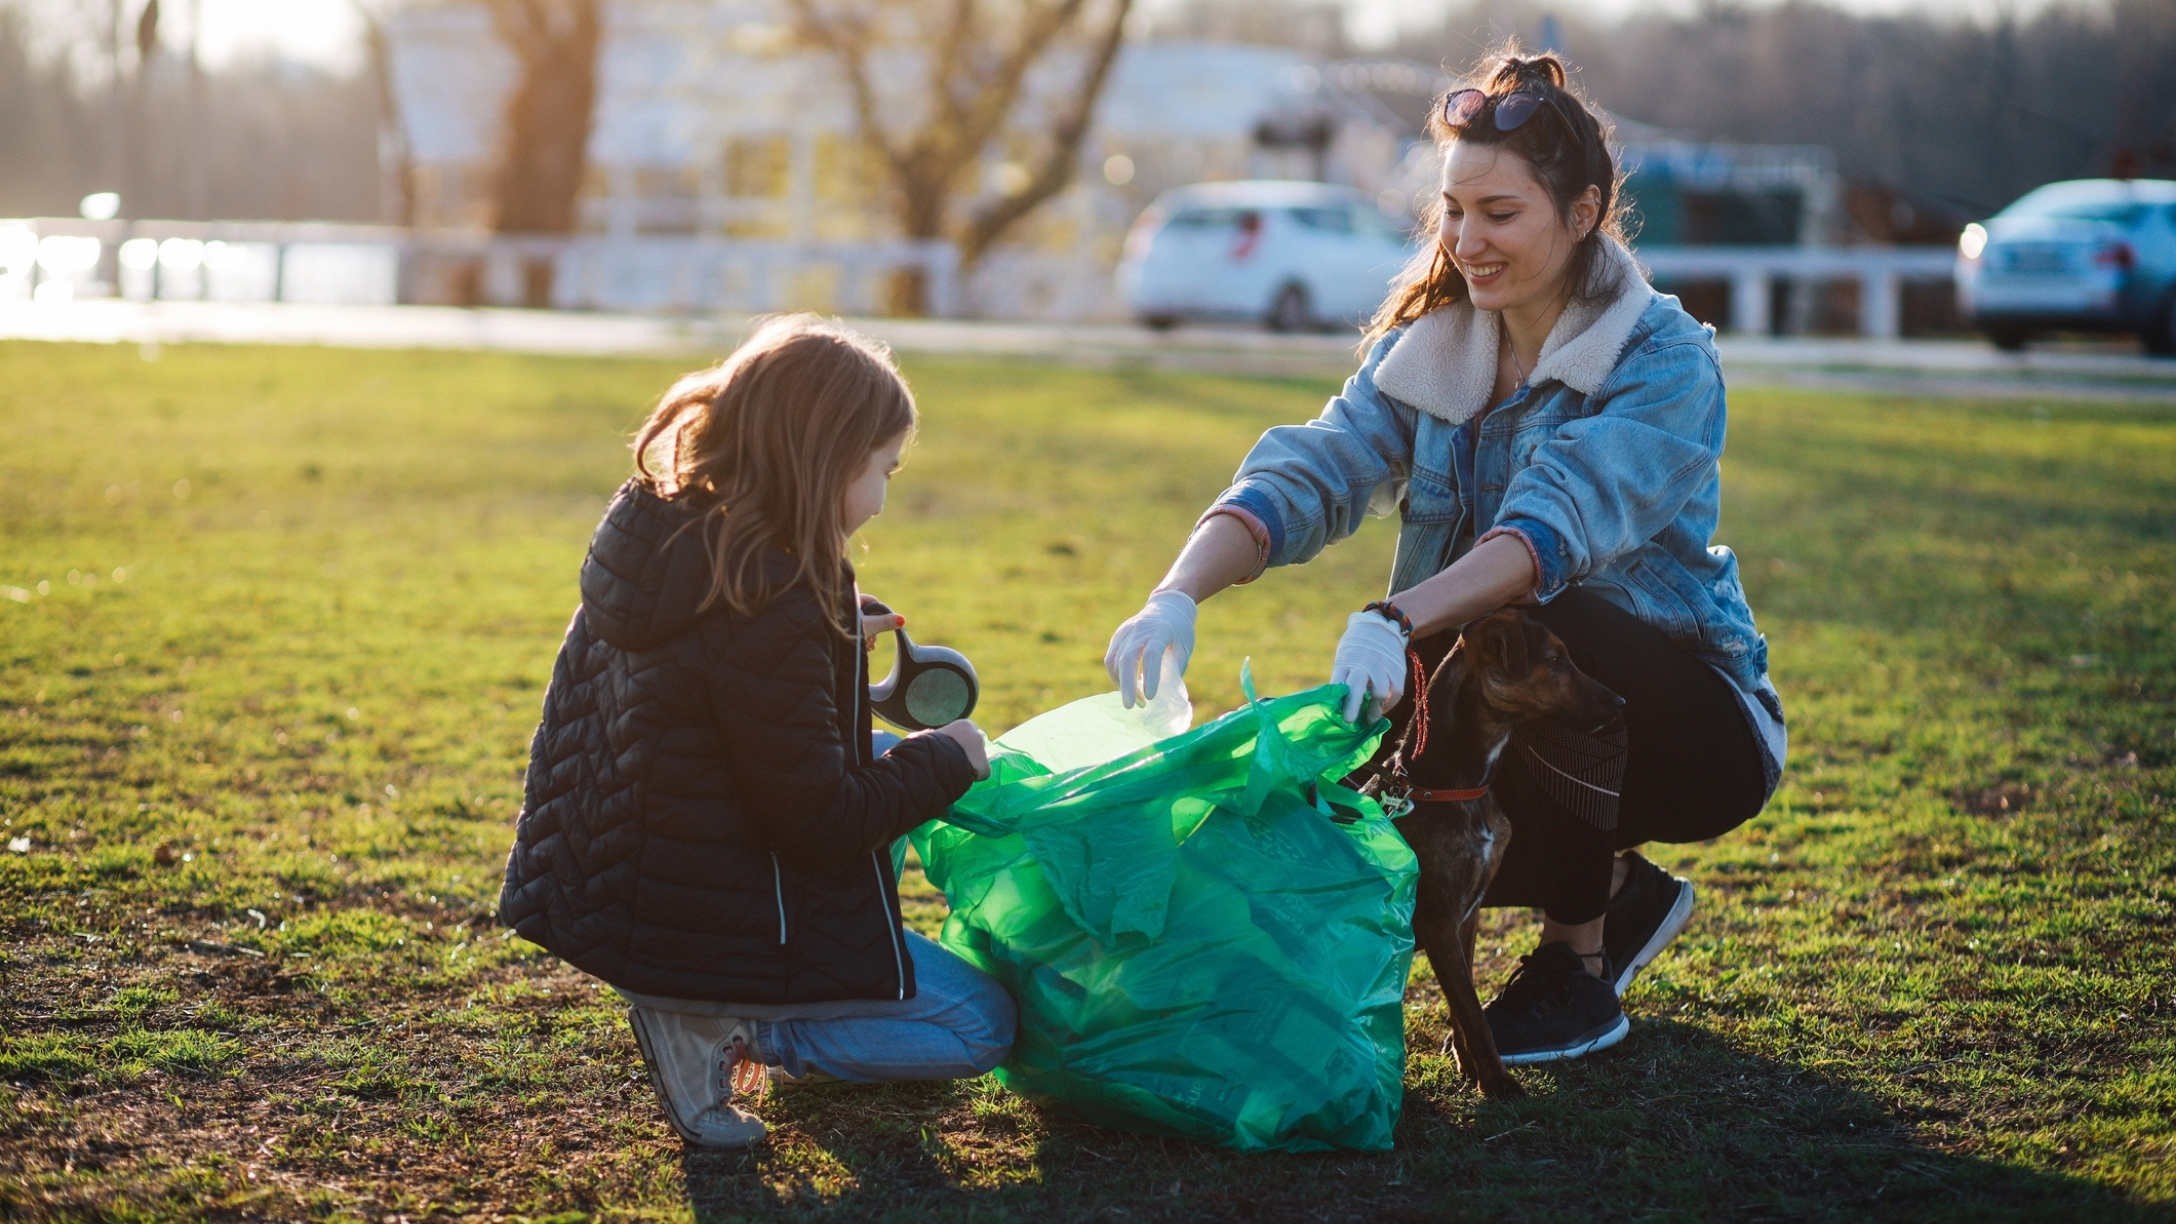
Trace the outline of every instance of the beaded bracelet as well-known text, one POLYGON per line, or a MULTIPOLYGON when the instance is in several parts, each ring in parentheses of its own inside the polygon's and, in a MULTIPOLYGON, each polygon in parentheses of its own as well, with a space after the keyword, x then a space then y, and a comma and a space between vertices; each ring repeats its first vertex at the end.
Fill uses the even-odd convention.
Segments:
POLYGON ((1386 600, 1379 600, 1367 604, 1361 611, 1377 613, 1397 624, 1408 639, 1412 637, 1414 630, 1411 620, 1394 604, 1386 600))

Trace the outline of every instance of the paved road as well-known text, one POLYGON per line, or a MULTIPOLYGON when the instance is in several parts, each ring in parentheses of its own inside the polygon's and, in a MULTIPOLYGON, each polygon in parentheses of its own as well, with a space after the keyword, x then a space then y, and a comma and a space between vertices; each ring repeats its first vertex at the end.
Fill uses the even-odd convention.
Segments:
MULTIPOLYGON (((153 344, 204 343, 318 344, 344 347, 476 349, 594 355, 722 355, 745 331, 744 320, 437 307, 345 307, 97 300, 64 304, 0 303, 0 338, 153 344)), ((1718 345, 1734 385, 1762 384, 1971 397, 2113 399, 2176 404, 2176 360, 2150 358, 2119 346, 2053 346, 2010 355, 1971 341, 1868 341, 1830 338, 1746 339, 1724 337, 1718 345)), ((1184 328, 1162 333, 1127 325, 1058 325, 870 318, 853 323, 907 353, 1006 357, 1097 366, 1132 366, 1276 376, 1338 377, 1356 365, 1356 338, 1348 334, 1284 336, 1237 328, 1184 328)))

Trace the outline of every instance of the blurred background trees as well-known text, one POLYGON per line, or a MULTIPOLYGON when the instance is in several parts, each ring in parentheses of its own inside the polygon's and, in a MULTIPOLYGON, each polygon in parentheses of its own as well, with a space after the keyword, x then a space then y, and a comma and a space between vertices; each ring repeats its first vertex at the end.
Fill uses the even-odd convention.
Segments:
MULTIPOLYGON (((1983 215, 2044 181, 2108 173, 2176 178, 2176 0, 2068 0, 1996 19, 1856 14, 1810 0, 1764 5, 1710 2, 1687 14, 1655 10, 1604 22, 1540 0, 1478 0, 1425 29, 1409 29, 1385 53, 1460 70, 1507 37, 1560 43, 1592 97, 1618 115, 1703 139, 1828 145, 1846 176, 1871 178, 1983 215)), ((403 221, 411 209, 381 57, 362 55, 353 75, 259 59, 202 71, 173 31, 189 0, 168 0, 163 33, 137 46, 147 0, 0 0, 0 215, 69 213, 88 191, 123 190, 129 216, 403 221)), ((1124 0, 1016 4, 1018 26, 978 31, 950 74, 931 77, 933 109, 921 116, 883 114, 882 149, 906 233, 945 232, 973 250, 988 244, 1072 175, 1078 116, 1060 112, 1038 122, 1038 147, 1003 152, 1012 188, 968 218, 951 202, 976 194, 966 176, 990 130, 986 104, 1010 98, 1002 84, 1036 10, 1070 14, 1029 58, 1050 50, 1092 103, 1094 71, 1118 35, 1277 43, 1329 58, 1350 51, 1335 5, 1307 0, 1189 0, 1127 15, 1124 0)), ((500 34, 526 65, 498 187, 497 226, 518 231, 563 229, 581 168, 581 139, 570 136, 594 89, 578 66, 593 62, 600 0, 490 0, 500 34)), ((807 31, 827 39, 851 80, 855 37, 825 0, 795 0, 807 31)), ((885 0, 868 11, 902 10, 915 0, 885 0)), ((398 0, 354 0, 366 13, 398 0)))
MULTIPOLYGON (((791 0, 798 36, 831 55, 851 91, 864 142, 888 178, 902 235, 912 239, 955 238, 963 267, 970 267, 1015 224, 1074 182, 1081 147, 1124 37, 1132 0, 1028 0, 1024 2, 862 5, 831 0, 791 0), (1029 76, 1066 58, 1072 78, 1055 110, 1034 126, 1034 135, 997 166, 997 189, 956 217, 958 197, 978 195, 977 173, 992 142, 1021 131, 1020 112, 1029 76), (923 63, 925 76, 907 121, 886 112, 876 78, 878 56, 905 48, 923 63)), ((925 308, 928 288, 917 273, 900 277, 891 294, 893 309, 917 314, 925 308)))
POLYGON ((2052 4, 2026 16, 1976 22, 1919 15, 1861 16, 1805 0, 1758 6, 1709 0, 1689 16, 1651 12, 1608 24, 1582 21, 1569 9, 1528 0, 1484 0, 1453 12, 1437 29, 1410 32, 1397 44, 1400 55, 1462 67, 1493 43, 1514 34, 1534 46, 1546 15, 1558 16, 1561 43, 1591 97, 1617 115, 1710 138, 1759 143, 1826 144, 1847 176, 1870 177, 1936 197, 1983 216, 2045 181, 2121 173, 2142 177, 2176 177, 2176 0, 2123 0, 2052 4))
POLYGON ((0 0, 0 215, 73 215, 83 194, 118 189, 130 215, 181 218, 224 217, 377 221, 393 212, 381 191, 377 94, 367 75, 341 75, 287 61, 255 59, 200 72, 189 46, 176 40, 176 12, 188 6, 169 0, 157 29, 145 29, 143 0, 0 0), (157 36, 138 45, 138 31, 157 36))

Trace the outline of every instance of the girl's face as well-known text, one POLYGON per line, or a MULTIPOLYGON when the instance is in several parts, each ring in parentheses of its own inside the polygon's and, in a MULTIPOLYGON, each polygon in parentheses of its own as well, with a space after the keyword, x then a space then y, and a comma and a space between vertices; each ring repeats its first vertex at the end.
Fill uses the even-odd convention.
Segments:
POLYGON ((847 535, 851 536, 883 509, 889 480, 901 463, 907 435, 903 432, 873 449, 846 486, 843 497, 843 524, 847 535))
POLYGON ((1554 203, 1523 157, 1502 147, 1455 141, 1445 157, 1442 180, 1443 213, 1439 228, 1439 242, 1466 280, 1475 308, 1493 311, 1547 306, 1564 295, 1567 270, 1579 240, 1593 227, 1599 208, 1599 191, 1592 186, 1573 205, 1569 222, 1561 218, 1554 203))

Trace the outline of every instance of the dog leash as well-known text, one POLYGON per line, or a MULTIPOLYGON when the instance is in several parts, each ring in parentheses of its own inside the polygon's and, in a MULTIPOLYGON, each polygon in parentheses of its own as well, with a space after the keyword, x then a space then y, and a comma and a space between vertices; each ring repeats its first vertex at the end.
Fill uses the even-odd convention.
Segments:
MULTIPOLYGON (((1418 652, 1409 648, 1406 653, 1413 674, 1412 691, 1414 696, 1415 708, 1412 724, 1416 740, 1413 754, 1417 757, 1425 752, 1430 722, 1428 703, 1427 678, 1425 666, 1418 652)), ((1403 780, 1402 760, 1397 774, 1403 780)))
MULTIPOLYGON (((1428 788, 1414 786, 1405 772, 1403 752, 1393 760, 1391 768, 1392 782, 1401 789, 1399 794, 1386 796, 1384 802, 1385 812, 1394 818, 1410 812, 1416 803, 1448 803, 1476 801, 1486 796, 1490 789, 1487 785, 1471 788, 1428 788)), ((1412 691, 1415 707, 1411 725, 1413 737, 1412 754, 1417 757, 1425 752, 1430 725, 1426 668, 1418 653, 1409 649, 1407 655, 1413 671, 1412 691)))

